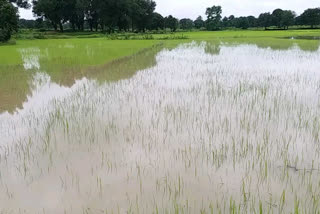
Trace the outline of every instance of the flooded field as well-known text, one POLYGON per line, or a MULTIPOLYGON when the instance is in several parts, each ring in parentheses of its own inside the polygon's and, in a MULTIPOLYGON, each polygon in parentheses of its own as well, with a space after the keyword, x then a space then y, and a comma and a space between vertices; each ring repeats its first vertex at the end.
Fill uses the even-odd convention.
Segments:
MULTIPOLYGON (((48 64, 42 64, 38 60, 39 53, 37 49, 21 49, 22 68, 19 75, 28 73, 22 95, 11 98, 9 93, 0 90, 2 109, 0 116, 0 213, 317 213, 320 209, 320 53, 318 41, 304 41, 301 46, 293 41, 285 48, 286 40, 280 39, 277 46, 262 40, 257 43, 240 41, 189 42, 170 49, 160 46, 145 50, 133 56, 104 65, 68 69, 63 77, 49 71, 48 64)), ((19 81, 19 76, 10 78, 19 81)))

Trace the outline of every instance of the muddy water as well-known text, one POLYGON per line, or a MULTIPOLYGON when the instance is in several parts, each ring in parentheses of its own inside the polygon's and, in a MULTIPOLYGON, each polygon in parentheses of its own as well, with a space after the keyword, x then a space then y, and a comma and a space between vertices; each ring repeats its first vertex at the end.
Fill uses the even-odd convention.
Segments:
MULTIPOLYGON (((42 72, 32 74, 32 92, 22 106, 13 113, 0 113, 1 156, 0 161, 0 207, 4 212, 23 213, 192 213, 230 212, 251 213, 260 211, 278 213, 300 212, 313 213, 319 210, 320 178, 319 170, 320 92, 320 51, 304 51, 295 46, 285 50, 262 48, 252 44, 196 43, 182 44, 173 50, 163 49, 155 55, 152 65, 117 81, 102 81, 87 74, 69 85, 57 84, 48 73, 42 72)), ((29 57, 24 65, 37 68, 38 64, 29 57)))

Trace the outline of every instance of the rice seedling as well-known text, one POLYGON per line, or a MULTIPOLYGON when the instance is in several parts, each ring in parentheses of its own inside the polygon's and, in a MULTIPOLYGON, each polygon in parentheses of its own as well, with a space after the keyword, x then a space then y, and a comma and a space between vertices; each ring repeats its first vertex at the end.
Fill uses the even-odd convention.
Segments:
POLYGON ((315 213, 319 212, 320 179, 319 174, 319 83, 320 51, 306 51, 295 45, 288 49, 272 49, 253 44, 226 41, 202 42, 190 42, 171 49, 162 46, 119 61, 106 65, 82 67, 82 73, 70 86, 56 83, 42 64, 46 61, 39 59, 40 71, 33 61, 35 57, 24 57, 24 61, 32 60, 33 71, 29 74, 31 91, 21 108, 11 113, 0 113, 0 212, 21 213, 315 213), (141 61, 141 66, 136 65, 134 61, 141 61), (148 56, 147 63, 142 61, 148 56))

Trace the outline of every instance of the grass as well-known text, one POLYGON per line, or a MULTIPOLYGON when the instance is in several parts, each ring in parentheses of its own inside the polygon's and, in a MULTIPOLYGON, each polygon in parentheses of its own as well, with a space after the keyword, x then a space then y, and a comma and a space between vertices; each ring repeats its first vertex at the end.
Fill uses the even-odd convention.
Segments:
POLYGON ((10 65, 22 64, 21 50, 30 51, 35 47, 40 53, 40 60, 44 59, 52 62, 56 61, 60 64, 73 64, 73 60, 82 65, 96 65, 103 64, 109 61, 134 54, 140 50, 151 46, 158 43, 155 41, 128 41, 108 40, 104 38, 94 38, 92 39, 75 39, 61 40, 57 39, 47 40, 18 40, 15 46, 1 46, 0 49, 1 66, 10 65))
POLYGON ((57 39, 92 38, 106 38, 126 40, 133 39, 179 39, 204 40, 208 40, 216 38, 225 38, 229 37, 233 38, 274 37, 302 36, 320 36, 320 29, 288 30, 283 31, 283 30, 266 31, 261 29, 245 30, 232 30, 216 31, 202 31, 178 32, 174 33, 168 32, 155 33, 151 32, 145 33, 117 33, 109 35, 101 32, 92 32, 88 31, 82 32, 66 32, 62 33, 53 31, 42 32, 30 30, 22 30, 13 37, 18 40, 25 39, 57 39))
MULTIPOLYGON (((320 36, 320 30, 299 30, 277 31, 256 31, 244 30, 242 31, 227 31, 205 32, 200 31, 196 32, 188 32, 171 34, 117 34, 107 37, 103 34, 92 33, 88 32, 72 33, 61 33, 52 32, 48 35, 58 36, 53 38, 68 36, 69 40, 62 39, 34 40, 22 39, 18 39, 13 47, 11 46, 1 46, 0 49, 1 65, 21 63, 21 58, 18 50, 22 48, 35 47, 48 50, 50 54, 49 60, 54 60, 60 56, 72 60, 72 58, 77 58, 81 64, 100 64, 121 57, 131 55, 139 50, 153 45, 162 41, 171 40, 166 42, 178 44, 180 39, 191 41, 196 40, 200 41, 219 40, 218 39, 244 41, 254 43, 259 39, 268 38, 267 42, 271 39, 279 38, 305 36, 320 36), (90 57, 85 51, 85 48, 90 44, 90 49, 95 50, 90 57), (91 37, 98 37, 102 36, 104 38, 86 38, 91 37), (130 41, 132 36, 134 41, 130 41)), ((293 43, 287 40, 278 40, 277 43, 293 43)))

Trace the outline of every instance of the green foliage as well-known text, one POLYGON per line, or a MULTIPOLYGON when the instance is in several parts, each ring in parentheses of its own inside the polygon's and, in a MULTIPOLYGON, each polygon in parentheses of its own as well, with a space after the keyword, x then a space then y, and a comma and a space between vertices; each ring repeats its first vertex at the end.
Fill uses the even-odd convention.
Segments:
POLYGON ((18 25, 17 8, 14 7, 11 3, 6 0, 0 0, 0 42, 3 42, 8 41, 11 37, 12 33, 17 30, 18 25))
POLYGON ((320 25, 320 8, 315 8, 313 9, 308 9, 304 11, 304 12, 300 17, 300 24, 306 25, 310 25, 312 29, 316 25, 320 25))
POLYGON ((221 17, 222 11, 222 7, 220 6, 212 6, 211 8, 207 8, 206 13, 207 17, 207 21, 206 25, 208 30, 218 30, 220 28, 221 24, 221 20, 222 16, 221 17))
POLYGON ((248 18, 246 17, 241 17, 237 19, 236 23, 236 27, 239 28, 244 29, 248 29, 250 25, 249 24, 248 18))
POLYGON ((296 13, 292 11, 288 10, 284 10, 286 11, 283 11, 282 18, 282 25, 286 28, 288 29, 288 27, 294 25, 295 21, 296 13))
POLYGON ((164 29, 165 25, 165 21, 164 17, 160 14, 158 13, 154 13, 152 17, 151 18, 150 24, 147 28, 149 29, 147 30, 155 30, 164 29))
POLYGON ((61 32, 63 29, 63 24, 70 22, 72 29, 84 30, 85 19, 87 21, 91 31, 95 29, 97 31, 99 27, 102 30, 106 30, 110 33, 114 32, 117 29, 127 31, 131 28, 131 30, 145 31, 147 29, 155 28, 153 29, 161 28, 162 18, 160 14, 154 13, 156 4, 153 0, 110 0, 106 1, 98 0, 67 0, 63 1, 59 0, 33 0, 34 5, 33 10, 37 16, 50 21, 55 31, 59 27, 61 32))
MULTIPOLYGON (((207 30, 211 31, 232 28, 245 29, 263 27, 266 29, 278 29, 288 30, 289 26, 298 25, 311 25, 312 28, 320 24, 320 8, 310 9, 306 10, 301 16, 297 17, 294 11, 277 9, 271 13, 261 13, 258 18, 253 16, 241 17, 230 16, 222 18, 222 6, 213 6, 206 9, 207 20, 203 20, 200 15, 195 21, 187 18, 179 20, 171 15, 164 18, 161 14, 154 12, 157 4, 152 0, 66 0, 33 0, 33 13, 38 16, 38 20, 19 20, 19 27, 31 29, 42 29, 42 32, 52 28, 57 31, 59 28, 62 33, 65 28, 80 31, 87 29, 104 32, 108 32, 108 34, 126 32, 131 31, 136 33, 149 31, 156 32, 160 30, 164 31, 167 29, 176 32, 189 31, 195 28, 199 30, 207 30)), ((17 10, 13 12, 13 7, 11 3, 27 8, 30 6, 27 0, 1 0, 2 5, 7 4, 12 10, 10 13, 6 11, 1 14, 1 19, 5 19, 4 16, 11 14, 11 21, 2 21, 0 24, 11 26, 10 29, 2 27, 0 34, 1 40, 8 40, 12 32, 17 29, 13 15, 17 10)), ((33 35, 32 38, 47 38, 46 34, 33 35)))
POLYGON ((30 5, 28 0, 9 0, 10 3, 14 3, 19 7, 27 9, 30 8, 30 5))
POLYGON ((179 23, 178 19, 175 18, 171 15, 169 15, 169 16, 165 18, 165 26, 166 28, 170 28, 172 32, 175 32, 177 29, 179 25, 179 23))
POLYGON ((191 19, 185 18, 183 19, 181 19, 179 23, 180 24, 180 28, 184 30, 190 30, 194 28, 194 23, 191 19))
POLYGON ((258 24, 260 27, 264 27, 266 29, 272 25, 272 15, 269 13, 262 13, 261 15, 260 13, 258 20, 258 24))
POLYGON ((224 17, 222 20, 222 26, 226 28, 229 27, 233 27, 241 29, 246 29, 250 28, 263 27, 266 29, 272 26, 276 26, 278 28, 284 29, 288 29, 288 27, 294 25, 295 23, 295 14, 293 11, 277 9, 271 14, 269 13, 264 13, 260 14, 258 18, 254 17, 255 16, 240 17, 238 18, 233 16, 233 15, 229 17, 224 17))
POLYGON ((33 11, 37 16, 47 18, 45 19, 50 20, 50 21, 54 29, 57 30, 57 29, 59 25, 60 30, 63 31, 63 23, 67 21, 67 16, 69 16, 70 12, 69 7, 70 9, 70 1, 50 0, 33 0, 33 11))
POLYGON ((200 29, 204 27, 205 27, 205 22, 204 22, 202 17, 200 15, 194 22, 195 27, 196 29, 200 29))
POLYGON ((295 12, 288 10, 277 9, 273 11, 272 16, 272 23, 273 25, 278 27, 279 28, 283 28, 287 29, 289 25, 290 26, 294 24, 294 20, 296 15, 295 12))

